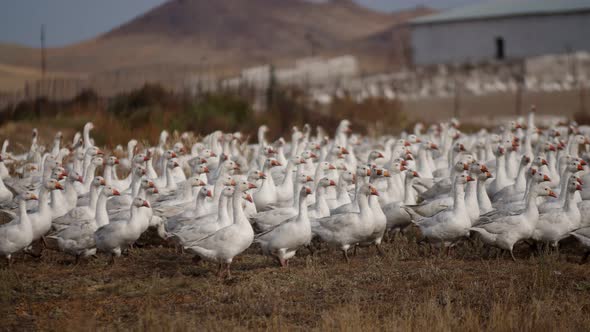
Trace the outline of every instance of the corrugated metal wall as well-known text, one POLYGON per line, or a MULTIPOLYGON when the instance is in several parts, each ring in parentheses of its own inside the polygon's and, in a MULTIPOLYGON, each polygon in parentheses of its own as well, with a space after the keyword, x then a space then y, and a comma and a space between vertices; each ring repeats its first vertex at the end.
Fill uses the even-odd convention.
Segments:
POLYGON ((443 63, 463 63, 467 62, 476 63, 495 59, 497 51, 497 38, 503 38, 506 58, 519 58, 549 54, 557 54, 580 50, 590 50, 590 13, 547 16, 533 16, 491 19, 435 24, 412 25, 412 44, 413 60, 415 64, 420 65, 443 63))

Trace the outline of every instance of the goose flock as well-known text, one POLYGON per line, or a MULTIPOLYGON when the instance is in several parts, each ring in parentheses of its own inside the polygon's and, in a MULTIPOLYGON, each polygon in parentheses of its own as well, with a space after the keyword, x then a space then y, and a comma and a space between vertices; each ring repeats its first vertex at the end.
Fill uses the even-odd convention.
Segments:
POLYGON ((259 127, 257 144, 249 144, 243 134, 217 131, 199 139, 190 133, 172 136, 163 130, 156 146, 150 146, 131 139, 125 150, 121 145, 107 150, 95 146, 91 134, 94 126, 89 122, 66 147, 59 131, 50 145, 42 145, 35 129, 29 151, 19 154, 10 152, 8 139, 4 142, 0 156, 0 206, 6 223, 0 225, 0 253, 11 266, 13 254, 21 252, 39 257, 44 250, 57 250, 79 259, 106 253, 112 263, 132 246, 150 228, 180 253, 194 253, 194 262, 203 259, 218 263, 218 276, 229 276, 232 260, 254 244, 284 268, 302 247, 313 251, 324 245, 340 250, 348 263, 350 249, 375 246, 377 254, 384 255, 382 245, 399 232, 411 227, 419 228, 421 240, 440 250, 448 250, 469 239, 479 238, 485 245, 509 252, 512 258, 515 244, 525 242, 533 248, 545 245, 555 248, 566 238, 576 239, 582 246, 590 250, 590 187, 583 185, 590 182, 586 159, 590 157, 590 127, 579 126, 575 123, 545 129, 536 127, 534 112, 526 118, 520 118, 490 130, 483 129, 475 133, 462 133, 457 119, 427 127, 418 122, 411 135, 370 137, 352 133, 350 121, 342 120, 331 139, 319 126, 313 136, 311 126, 293 127, 290 140, 267 141, 268 126, 259 127))

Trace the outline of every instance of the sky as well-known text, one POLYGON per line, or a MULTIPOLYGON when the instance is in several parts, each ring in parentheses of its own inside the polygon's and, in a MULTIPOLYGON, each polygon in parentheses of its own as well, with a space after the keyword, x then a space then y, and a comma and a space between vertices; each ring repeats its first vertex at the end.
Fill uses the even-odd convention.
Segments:
MULTIPOLYGON (((91 38, 126 22, 166 0, 0 0, 0 43, 14 43, 37 47, 40 46, 40 26, 45 23, 46 37, 46 46, 61 46, 91 38)), ((354 0, 367 7, 383 11, 391 11, 423 5, 441 9, 476 2, 481 0, 354 0)))

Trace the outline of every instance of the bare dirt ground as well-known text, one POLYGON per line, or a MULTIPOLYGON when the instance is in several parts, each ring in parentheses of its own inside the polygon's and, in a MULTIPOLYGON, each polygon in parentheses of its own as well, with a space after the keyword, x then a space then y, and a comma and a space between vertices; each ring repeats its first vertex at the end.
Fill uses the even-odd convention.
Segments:
POLYGON ((587 330, 590 326, 590 265, 579 265, 580 250, 569 244, 559 254, 552 252, 533 255, 525 245, 517 249, 517 263, 506 257, 498 257, 493 253, 488 259, 479 244, 463 243, 449 256, 429 253, 428 248, 417 245, 413 237, 396 237, 395 242, 385 244, 385 257, 376 256, 374 248, 360 250, 349 265, 343 261, 340 252, 323 250, 312 255, 302 249, 287 269, 281 269, 254 246, 234 261, 232 278, 225 280, 215 277, 215 265, 207 263, 194 264, 189 254, 177 254, 174 249, 155 243, 134 250, 111 267, 104 256, 75 265, 70 258, 60 253, 46 251, 41 259, 19 256, 11 269, 0 268, 0 330, 110 330, 115 329, 151 331, 184 330, 264 329, 269 330, 459 330, 587 330))

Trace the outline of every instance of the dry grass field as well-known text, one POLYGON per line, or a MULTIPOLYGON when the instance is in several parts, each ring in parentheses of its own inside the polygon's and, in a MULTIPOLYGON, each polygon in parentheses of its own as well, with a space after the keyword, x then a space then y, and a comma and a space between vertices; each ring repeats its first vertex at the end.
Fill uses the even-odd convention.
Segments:
POLYGON ((12 269, 0 269, 0 330, 134 330, 138 331, 239 330, 395 330, 476 331, 483 330, 508 331, 587 330, 590 325, 590 265, 580 265, 578 251, 562 249, 561 254, 553 253, 531 254, 526 246, 517 248, 518 263, 493 254, 487 259, 480 244, 463 243, 451 256, 431 254, 427 248, 418 245, 411 234, 386 244, 384 257, 376 256, 374 249, 363 249, 346 265, 339 252, 323 249, 313 255, 302 249, 289 268, 278 268, 275 262, 261 255, 258 248, 253 247, 235 260, 232 278, 225 280, 218 279, 214 274, 215 267, 207 263, 195 265, 188 254, 177 254, 173 249, 156 242, 134 250, 112 267, 107 265, 107 257, 101 257, 75 265, 70 258, 59 253, 46 251, 41 259, 20 256, 12 269))

